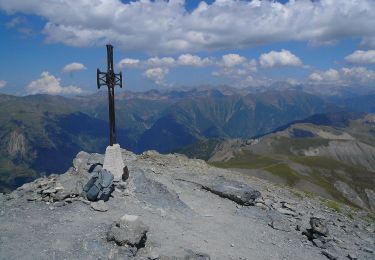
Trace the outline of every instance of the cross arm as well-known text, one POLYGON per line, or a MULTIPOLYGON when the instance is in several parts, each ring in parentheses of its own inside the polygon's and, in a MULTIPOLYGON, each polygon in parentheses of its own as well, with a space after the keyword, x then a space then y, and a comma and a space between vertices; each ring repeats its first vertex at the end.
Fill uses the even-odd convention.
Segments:
POLYGON ((121 89, 122 87, 122 72, 118 73, 114 73, 110 71, 108 72, 101 72, 98 68, 97 71, 97 86, 99 90, 101 86, 105 86, 112 87, 119 86, 121 89))

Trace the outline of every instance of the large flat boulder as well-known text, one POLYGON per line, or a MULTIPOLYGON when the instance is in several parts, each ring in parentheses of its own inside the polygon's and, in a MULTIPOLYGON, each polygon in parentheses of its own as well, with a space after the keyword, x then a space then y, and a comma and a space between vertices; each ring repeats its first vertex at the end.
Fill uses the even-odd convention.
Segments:
POLYGON ((238 204, 246 206, 254 205, 254 201, 261 196, 261 193, 244 183, 239 182, 222 178, 218 178, 217 180, 211 183, 203 185, 203 189, 211 192, 221 197, 229 199, 233 201, 238 204))

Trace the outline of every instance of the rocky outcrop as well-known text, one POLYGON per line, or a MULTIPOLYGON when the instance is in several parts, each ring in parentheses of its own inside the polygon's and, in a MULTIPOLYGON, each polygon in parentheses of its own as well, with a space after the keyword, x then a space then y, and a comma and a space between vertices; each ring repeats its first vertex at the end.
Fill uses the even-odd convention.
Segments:
POLYGON ((91 203, 85 199, 82 186, 91 176, 90 170, 96 171, 95 164, 103 162, 103 155, 80 152, 74 160, 73 165, 65 174, 46 177, 25 185, 7 195, 0 194, 0 231, 1 259, 37 259, 42 258, 73 259, 214 259, 308 259, 344 258, 349 255, 364 259, 373 259, 374 225, 363 220, 367 213, 343 206, 341 215, 323 205, 320 200, 302 196, 297 197, 286 189, 240 173, 211 167, 201 160, 192 160, 177 154, 162 155, 155 152, 147 152, 139 156, 122 149, 122 157, 129 170, 129 178, 125 181, 116 182, 114 191, 108 201, 91 203), (301 232, 308 232, 305 237, 301 232))

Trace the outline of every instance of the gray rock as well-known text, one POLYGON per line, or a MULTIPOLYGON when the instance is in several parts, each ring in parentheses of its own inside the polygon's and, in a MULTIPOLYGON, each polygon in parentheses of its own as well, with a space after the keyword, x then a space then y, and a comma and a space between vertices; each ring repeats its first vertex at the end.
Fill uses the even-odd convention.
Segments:
POLYGON ((109 208, 104 201, 101 200, 97 202, 91 202, 90 204, 91 208, 97 211, 103 212, 108 211, 109 208))
POLYGON ((311 217, 310 220, 311 229, 313 233, 324 236, 327 236, 329 232, 328 229, 326 220, 322 218, 316 217, 311 217))
POLYGON ((325 249, 328 247, 324 244, 326 243, 323 243, 321 239, 317 238, 315 239, 312 240, 312 241, 315 246, 323 249, 325 249))
MULTIPOLYGON (((134 255, 137 254, 137 251, 133 249, 135 248, 117 247, 112 247, 107 257, 107 259, 111 260, 130 259, 134 259, 134 255)), ((148 260, 150 259, 140 256, 135 259, 137 260, 148 260)))
POLYGON ((50 195, 54 198, 55 201, 61 201, 69 197, 70 195, 70 193, 62 191, 60 191, 58 192, 50 195))
POLYGON ((54 188, 50 188, 42 191, 43 194, 47 194, 56 193, 57 192, 54 188))
POLYGON ((55 207, 61 207, 65 205, 65 203, 61 201, 57 201, 59 202, 56 202, 52 205, 55 207))
POLYGON ((121 190, 125 190, 127 188, 128 184, 128 183, 124 181, 120 181, 116 183, 115 182, 115 186, 119 188, 121 190))
POLYGON ((294 207, 288 203, 286 202, 281 202, 283 208, 287 209, 291 211, 295 211, 294 212, 296 211, 295 207, 294 207))
POLYGON ((209 255, 203 253, 199 253, 191 251, 192 250, 187 250, 187 254, 184 256, 183 257, 167 256, 162 255, 157 258, 159 260, 209 260, 211 259, 209 255))
POLYGON ((54 188, 56 191, 63 191, 64 189, 63 185, 62 187, 61 184, 56 185, 54 188))
POLYGON ((358 258, 355 254, 351 253, 350 253, 346 256, 351 260, 357 260, 358 258))
POLYGON ((137 197, 141 200, 147 201, 151 204, 156 208, 160 208, 169 209, 175 211, 187 212, 191 213, 190 208, 182 201, 180 199, 177 193, 162 183, 146 175, 144 171, 140 170, 138 171, 133 171, 132 176, 133 182, 136 187, 134 192, 137 197))
POLYGON ((159 259, 160 255, 160 250, 159 248, 155 248, 143 247, 145 248, 140 248, 137 252, 137 256, 138 258, 143 257, 144 259, 153 260, 159 259))
POLYGON ((147 239, 146 235, 149 229, 142 221, 140 221, 138 216, 130 215, 125 215, 118 221, 113 223, 110 229, 107 234, 107 241, 115 241, 118 245, 122 246, 127 245, 133 247, 140 248, 144 247, 147 239))
POLYGON ((27 201, 36 201, 41 198, 40 196, 36 194, 32 194, 32 195, 27 196, 27 201))
POLYGON ((338 256, 334 253, 330 251, 325 250, 324 249, 321 253, 329 259, 332 260, 337 260, 338 258, 338 256))
POLYGON ((84 204, 89 205, 91 204, 91 202, 81 197, 79 197, 78 200, 79 201, 83 202, 84 204))
POLYGON ((210 260, 210 256, 206 254, 197 252, 194 252, 190 250, 188 250, 188 252, 183 259, 186 260, 210 260))
POLYGON ((276 210, 280 213, 285 215, 289 215, 294 217, 298 215, 297 213, 288 209, 282 208, 277 208, 276 210))
POLYGON ((215 182, 202 186, 205 190, 209 191, 221 197, 229 199, 241 205, 247 206, 254 205, 254 201, 261 196, 261 193, 246 184, 235 181, 224 179, 226 178, 220 178, 215 182))
POLYGON ((372 253, 375 251, 373 249, 365 247, 366 248, 362 248, 363 251, 368 253, 372 253))
POLYGON ((286 232, 290 232, 292 230, 289 222, 285 220, 281 219, 277 219, 279 220, 272 220, 269 224, 269 226, 276 230, 284 231, 286 232))

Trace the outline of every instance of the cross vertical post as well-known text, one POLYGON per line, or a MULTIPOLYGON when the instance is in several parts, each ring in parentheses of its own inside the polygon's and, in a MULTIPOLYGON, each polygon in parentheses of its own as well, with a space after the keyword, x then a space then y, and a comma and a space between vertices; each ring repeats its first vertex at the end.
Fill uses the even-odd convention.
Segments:
POLYGON ((116 143, 116 139, 115 116, 115 112, 114 89, 116 85, 122 88, 122 73, 114 73, 113 62, 113 46, 109 44, 106 45, 107 49, 107 72, 102 72, 97 68, 97 86, 99 90, 101 86, 108 86, 108 93, 109 115, 109 142, 111 147, 116 143))

